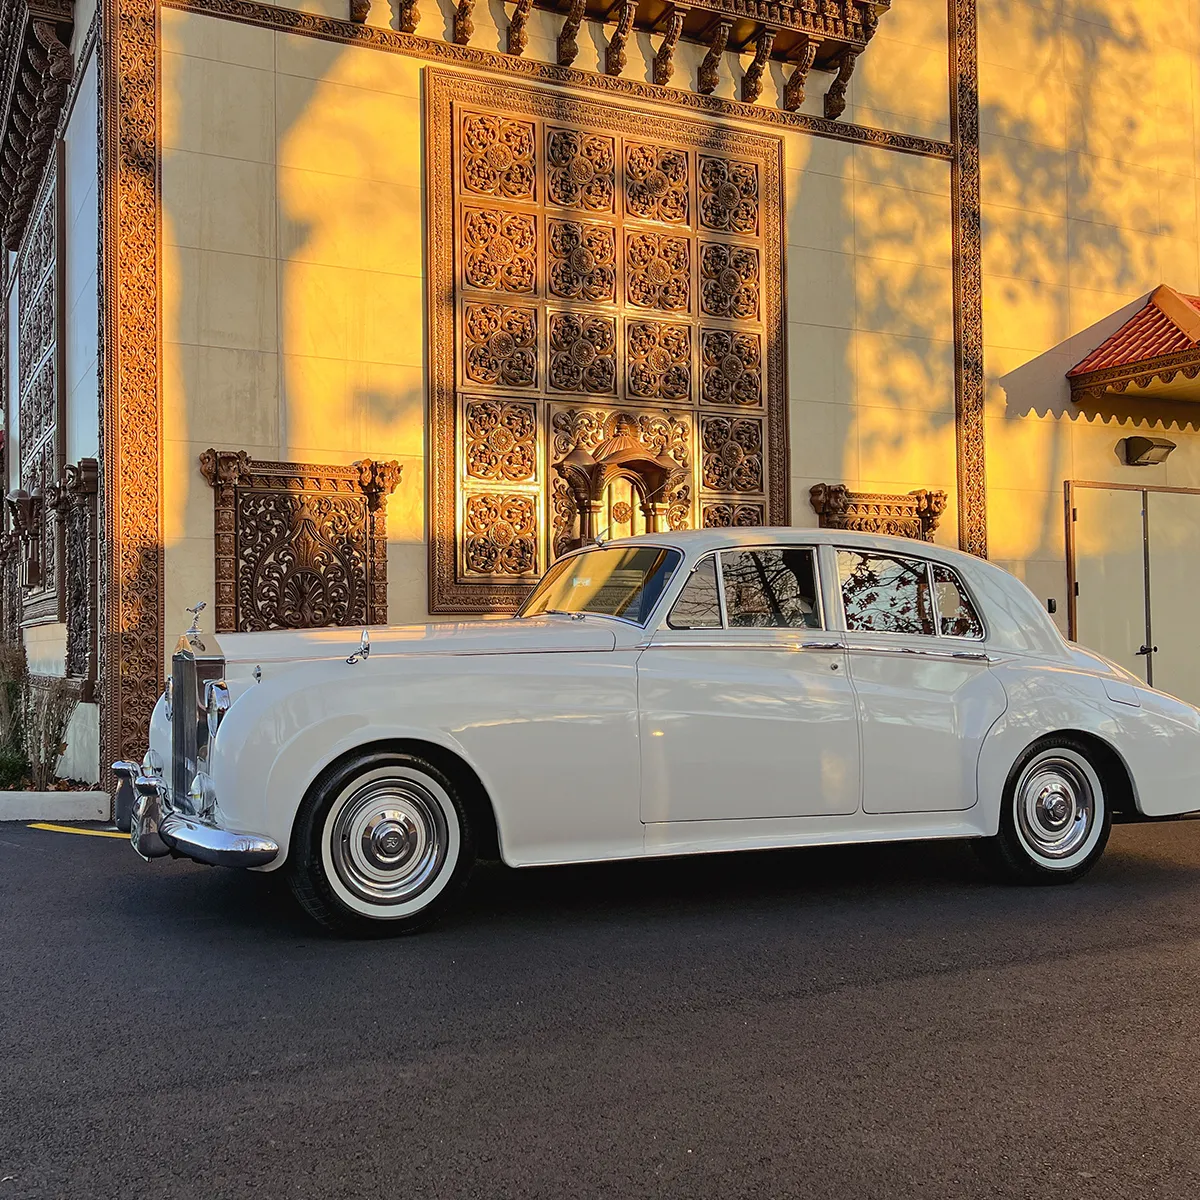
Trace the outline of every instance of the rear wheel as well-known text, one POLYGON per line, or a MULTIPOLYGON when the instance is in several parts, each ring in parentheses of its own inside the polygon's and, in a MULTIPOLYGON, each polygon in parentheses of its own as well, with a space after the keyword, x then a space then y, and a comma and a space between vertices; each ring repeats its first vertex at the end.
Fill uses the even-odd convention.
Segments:
POLYGON ((344 933, 375 936, 409 933, 430 924, 450 905, 467 880, 475 858, 472 831, 465 808, 452 781, 442 771, 418 755, 393 752, 367 753, 342 765, 310 792, 296 817, 288 873, 294 893, 306 911, 327 928, 344 933))
POLYGON ((1004 791, 998 835, 976 845, 986 864, 1005 879, 1028 884, 1052 884, 1072 882, 1088 872, 1103 853, 1111 827, 1111 789, 1086 746, 1078 740, 1061 735, 1041 739, 1025 752, 1010 771, 1004 791))

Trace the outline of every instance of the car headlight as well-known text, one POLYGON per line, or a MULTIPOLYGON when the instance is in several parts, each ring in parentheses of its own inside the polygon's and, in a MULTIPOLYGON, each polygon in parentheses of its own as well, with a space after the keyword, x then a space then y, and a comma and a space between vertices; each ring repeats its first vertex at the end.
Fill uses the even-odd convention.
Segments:
POLYGON ((231 704, 229 689, 224 681, 211 681, 205 685, 205 696, 208 732, 210 739, 215 737, 220 725, 231 704))

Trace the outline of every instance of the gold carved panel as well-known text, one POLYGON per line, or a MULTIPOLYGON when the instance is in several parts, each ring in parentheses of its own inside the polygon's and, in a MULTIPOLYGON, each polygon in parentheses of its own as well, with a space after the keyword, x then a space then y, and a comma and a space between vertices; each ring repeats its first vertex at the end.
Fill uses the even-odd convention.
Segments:
POLYGON ((431 414, 431 611, 511 611, 554 558, 584 539, 707 525, 745 525, 788 520, 783 344, 781 148, 777 138, 460 74, 430 71, 426 105, 430 190, 431 414))

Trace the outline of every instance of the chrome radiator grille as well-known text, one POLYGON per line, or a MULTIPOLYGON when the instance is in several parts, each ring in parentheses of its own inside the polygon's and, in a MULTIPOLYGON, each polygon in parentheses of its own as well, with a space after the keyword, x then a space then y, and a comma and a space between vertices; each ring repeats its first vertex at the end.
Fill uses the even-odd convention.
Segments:
POLYGON ((185 812, 191 811, 189 792, 195 773, 207 765, 208 731, 205 703, 205 684, 223 677, 225 662, 222 656, 197 656, 190 650, 179 650, 172 657, 172 754, 171 777, 172 800, 175 806, 185 812))

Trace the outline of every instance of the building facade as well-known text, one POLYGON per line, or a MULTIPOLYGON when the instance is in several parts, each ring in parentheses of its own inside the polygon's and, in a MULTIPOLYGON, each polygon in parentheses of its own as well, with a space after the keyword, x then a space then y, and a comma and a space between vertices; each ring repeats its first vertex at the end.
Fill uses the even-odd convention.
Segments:
POLYGON ((223 630, 449 619, 509 612, 558 553, 591 537, 701 524, 816 524, 895 531, 987 555, 1024 578, 1068 631, 1174 691, 1200 702, 1200 670, 1180 598, 1200 582, 1200 301, 1197 200, 1200 129, 1200 5, 1194 0, 624 0, 311 0, 296 8, 221 0, 0 0, 0 224, 5 242, 3 636, 24 641, 32 670, 78 679, 82 697, 62 770, 86 778, 139 746, 184 609, 205 600, 202 626, 223 630))

